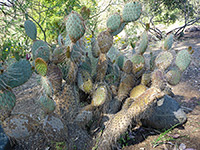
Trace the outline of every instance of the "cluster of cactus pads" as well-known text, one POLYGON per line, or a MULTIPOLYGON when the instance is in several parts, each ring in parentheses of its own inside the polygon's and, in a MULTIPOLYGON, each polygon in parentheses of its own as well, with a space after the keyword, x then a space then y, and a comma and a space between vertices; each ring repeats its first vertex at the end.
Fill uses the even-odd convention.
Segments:
POLYGON ((112 61, 108 54, 109 50, 113 47, 113 37, 121 32, 128 23, 136 21, 142 13, 142 5, 137 1, 132 1, 125 4, 122 15, 116 13, 109 17, 107 21, 107 29, 98 34, 97 39, 93 36, 92 38, 90 51, 86 51, 82 36, 86 33, 85 20, 89 18, 90 11, 84 7, 81 12, 82 16, 73 10, 68 16, 66 22, 66 26, 67 34, 65 39, 59 34, 58 41, 59 46, 54 49, 50 48, 48 44, 41 40, 37 40, 37 29, 35 24, 30 20, 26 20, 24 25, 26 33, 33 41, 32 49, 31 49, 33 61, 21 60, 14 62, 10 65, 5 64, 1 64, 0 85, 0 116, 1 122, 7 135, 19 141, 38 135, 37 131, 41 131, 40 134, 49 139, 50 145, 52 141, 65 142, 67 149, 73 149, 74 145, 79 149, 90 149, 107 150, 111 149, 118 138, 126 131, 128 127, 134 123, 140 123, 140 119, 145 119, 151 111, 151 109, 156 100, 169 93, 167 86, 179 84, 183 71, 189 66, 191 59, 191 53, 190 49, 181 51, 176 54, 172 53, 173 35, 171 34, 165 39, 163 49, 156 57, 152 52, 149 64, 143 55, 148 47, 148 27, 142 34, 135 54, 133 54, 128 58, 122 53, 116 56, 116 60, 112 61), (39 95, 35 100, 39 105, 43 112, 39 119, 31 115, 23 114, 10 114, 16 103, 16 97, 12 91, 12 88, 22 85, 33 75, 39 88, 37 88, 39 95))

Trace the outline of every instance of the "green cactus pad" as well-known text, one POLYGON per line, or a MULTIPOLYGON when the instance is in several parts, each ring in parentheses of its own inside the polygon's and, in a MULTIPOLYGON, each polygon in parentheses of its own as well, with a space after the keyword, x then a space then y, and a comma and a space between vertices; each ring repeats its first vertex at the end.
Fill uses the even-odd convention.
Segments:
POLYGON ((53 52, 52 60, 54 64, 55 63, 56 64, 65 62, 66 58, 67 60, 67 55, 66 54, 68 50, 69 49, 70 49, 69 45, 68 47, 64 46, 61 47, 57 47, 53 52))
POLYGON ((136 52, 139 54, 143 55, 143 54, 146 50, 148 46, 148 36, 147 31, 144 31, 142 34, 140 39, 140 43, 138 49, 136 49, 136 52))
POLYGON ((48 62, 50 57, 50 52, 49 48, 45 46, 42 46, 38 48, 35 52, 35 57, 34 55, 35 59, 37 58, 41 58, 45 61, 48 62))
POLYGON ((42 95, 41 97, 40 95, 39 102, 40 104, 45 113, 48 114, 52 113, 55 109, 56 105, 53 99, 49 98, 48 96, 42 95))
POLYGON ((126 22, 122 22, 120 26, 116 31, 110 32, 111 35, 114 36, 118 35, 124 28, 125 27, 127 23, 126 22))
POLYGON ((131 2, 127 3, 124 7, 122 17, 124 22, 129 22, 136 21, 140 16, 142 12, 142 5, 138 2, 131 2))
POLYGON ((125 58, 125 56, 124 55, 120 55, 117 57, 117 61, 116 62, 118 66, 122 71, 123 69, 125 58))
POLYGON ((112 15, 108 18, 107 23, 107 28, 111 30, 111 32, 113 32, 117 30, 119 27, 120 29, 121 22, 121 18, 120 14, 116 13, 112 15))
POLYGON ((145 64, 145 60, 143 56, 142 55, 134 54, 131 59, 132 63, 133 63, 133 67, 132 71, 134 74, 138 72, 144 68, 145 64))
POLYGON ((92 90, 93 86, 92 79, 89 73, 85 70, 80 69, 78 72, 77 79, 78 77, 78 82, 77 80, 78 84, 78 87, 83 91, 86 93, 90 93, 92 90))
POLYGON ((50 64, 49 66, 48 64, 47 76, 49 80, 52 84, 54 91, 54 93, 56 93, 60 91, 61 90, 62 82, 62 72, 60 68, 56 65, 54 64, 50 64))
POLYGON ((155 60, 155 65, 160 69, 164 70, 168 68, 171 64, 173 59, 173 56, 170 52, 166 51, 162 51, 164 52, 159 53, 155 60))
POLYGON ((64 44, 64 40, 61 34, 59 34, 58 38, 58 42, 59 46, 64 46, 65 42, 64 44))
POLYGON ((32 70, 30 62, 24 59, 22 59, 18 61, 13 63, 9 66, 8 67, 6 71, 4 71, 4 73, 0 75, 0 90, 3 90, 9 87, 9 88, 13 88, 23 84, 30 78, 32 74, 32 70))
POLYGON ((164 42, 164 50, 169 50, 172 46, 173 42, 173 38, 174 38, 173 34, 169 34, 166 38, 164 42))
POLYGON ((176 85, 180 82, 181 76, 181 72, 178 68, 174 68, 170 70, 165 74, 165 78, 166 77, 168 83, 171 85, 176 85))
POLYGON ((28 36, 33 40, 36 40, 37 34, 37 29, 35 23, 34 23, 30 20, 26 20, 24 24, 25 31, 28 36))
POLYGON ((0 91, 0 122, 2 121, 9 116, 12 110, 15 105, 16 101, 16 98, 13 92, 9 90, 3 90, 5 91, 0 91))
POLYGON ((106 100, 108 92, 107 89, 108 88, 104 85, 99 85, 95 91, 93 95, 91 104, 94 106, 99 106, 103 104, 106 100))
POLYGON ((70 56, 71 60, 77 63, 80 63, 83 58, 82 52, 80 47, 79 47, 75 44, 73 44, 71 48, 71 52, 70 56))
POLYGON ((85 58, 83 62, 81 63, 79 67, 84 70, 86 70, 90 75, 92 72, 92 66, 90 58, 87 56, 85 56, 85 58))
POLYGON ((43 93, 47 95, 48 97, 52 97, 54 93, 54 91, 51 83, 47 77, 45 76, 46 77, 42 76, 41 76, 39 80, 39 84, 41 85, 43 93))
POLYGON ((73 11, 68 15, 68 17, 66 23, 66 30, 69 35, 70 38, 73 43, 77 43, 75 42, 77 41, 84 35, 85 31, 85 26, 83 20, 83 19, 77 12, 73 11))
POLYGON ((94 58, 98 58, 100 54, 101 51, 100 50, 97 40, 93 37, 92 36, 91 43, 91 47, 92 45, 91 52, 92 50, 92 55, 94 58))
POLYGON ((183 50, 179 52, 178 53, 176 57, 175 63, 182 72, 188 67, 191 61, 191 55, 187 50, 183 50))
POLYGON ((37 58, 35 61, 35 68, 38 73, 43 76, 46 76, 47 70, 47 63, 41 58, 37 58))
POLYGON ((108 59, 106 55, 106 54, 101 53, 99 57, 98 63, 96 69, 97 74, 96 81, 103 81, 106 75, 108 66, 108 59))
POLYGON ((97 39, 99 47, 102 53, 107 53, 111 47, 113 43, 113 36, 107 31, 103 31, 98 35, 97 39))
POLYGON ((37 49, 42 46, 48 47, 48 44, 45 42, 41 40, 36 40, 36 42, 35 40, 31 49, 32 55, 33 53, 33 58, 36 59, 36 55, 35 57, 37 49))

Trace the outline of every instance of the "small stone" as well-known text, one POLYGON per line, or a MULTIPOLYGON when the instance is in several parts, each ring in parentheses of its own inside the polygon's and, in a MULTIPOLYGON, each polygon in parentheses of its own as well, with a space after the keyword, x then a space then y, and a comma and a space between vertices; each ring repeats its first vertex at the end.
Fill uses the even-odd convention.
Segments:
POLYGON ((144 126, 152 127, 153 128, 162 130, 163 129, 168 129, 177 124, 181 124, 185 123, 187 119, 186 115, 182 109, 181 108, 178 102, 176 101, 171 97, 167 95, 165 95, 165 96, 157 101, 157 106, 154 107, 151 114, 148 118, 143 119, 142 122, 144 126))

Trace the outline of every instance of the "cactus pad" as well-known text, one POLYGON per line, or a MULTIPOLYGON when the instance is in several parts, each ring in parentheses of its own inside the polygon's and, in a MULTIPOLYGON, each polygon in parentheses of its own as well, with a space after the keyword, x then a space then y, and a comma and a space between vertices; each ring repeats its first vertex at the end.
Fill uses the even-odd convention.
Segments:
POLYGON ((37 57, 35 56, 36 54, 37 49, 42 46, 48 47, 47 43, 41 40, 38 40, 34 41, 33 45, 31 49, 31 51, 34 59, 35 58, 37 57))
POLYGON ((144 85, 141 84, 137 86, 132 89, 130 93, 130 98, 133 98, 134 99, 138 97, 147 90, 147 87, 144 85))
POLYGON ((142 12, 142 5, 138 2, 131 2, 127 3, 124 7, 122 17, 124 22, 129 22, 136 21, 140 16, 142 12))
POLYGON ((172 47, 173 41, 173 36, 174 38, 173 34, 169 34, 166 38, 164 42, 164 50, 168 50, 172 47))
POLYGON ((42 92, 49 97, 52 97, 54 92, 53 89, 52 85, 48 78, 45 76, 46 77, 42 76, 41 77, 39 81, 40 84, 42 89, 42 92))
POLYGON ((68 33, 70 38, 73 43, 77 43, 75 42, 77 41, 84 35, 85 31, 85 26, 83 20, 83 19, 77 12, 73 11, 68 15, 68 17, 66 23, 66 27, 67 33, 68 33))
POLYGON ((98 58, 100 54, 101 51, 100 50, 97 40, 93 37, 92 36, 91 43, 91 47, 92 45, 91 52, 92 50, 92 55, 94 58, 98 58))
POLYGON ((181 71, 184 71, 189 65, 191 61, 191 55, 187 50, 183 50, 179 52, 178 53, 176 57, 175 63, 181 71))
POLYGON ((124 28, 125 27, 127 23, 126 22, 122 22, 120 26, 116 31, 110 32, 111 35, 114 36, 118 35, 124 28))
POLYGON ((131 73, 133 66, 132 62, 130 61, 132 60, 126 60, 123 66, 123 71, 126 73, 131 73))
POLYGON ((37 34, 37 29, 35 23, 34 23, 30 20, 26 20, 24 24, 25 31, 28 36, 33 40, 36 40, 37 34))
POLYGON ((16 98, 13 92, 8 90, 3 90, 5 91, 0 91, 0 122, 2 121, 10 115, 10 113, 15 105, 16 99, 16 98))
POLYGON ((108 18, 107 23, 107 28, 111 30, 111 32, 115 31, 120 27, 121 23, 121 16, 117 13, 116 13, 112 15, 108 18))
POLYGON ((69 47, 61 46, 63 47, 59 47, 54 50, 53 53, 52 59, 53 63, 58 64, 58 63, 62 63, 66 60, 67 56, 66 55, 67 51, 71 48, 68 46, 69 47))
POLYGON ((138 72, 144 68, 145 64, 145 60, 143 56, 142 55, 134 54, 131 59, 132 63, 133 63, 133 67, 132 71, 134 74, 138 72))
POLYGON ((23 84, 24 83, 30 78, 32 74, 32 70, 30 62, 24 59, 22 59, 17 62, 12 63, 3 74, 0 75, 0 90, 2 90, 6 88, 7 87, 13 88, 23 84))
POLYGON ((95 91, 93 95, 92 102, 90 103, 94 106, 99 106, 103 104, 106 100, 108 94, 107 87, 104 85, 99 85, 95 91))
POLYGON ((146 50, 148 46, 148 36, 147 31, 144 31, 142 34, 140 39, 140 43, 138 49, 136 49, 136 52, 139 54, 143 55, 143 54, 146 50))
POLYGON ((103 31, 98 35, 97 39, 99 47, 102 53, 107 53, 111 47, 113 43, 113 36, 107 31, 103 31))
POLYGON ((49 48, 45 46, 42 46, 38 48, 35 52, 35 56, 33 57, 38 58, 42 58, 44 61, 48 62, 50 57, 50 52, 49 48))
POLYGON ((80 69, 80 71, 78 73, 78 85, 80 89, 86 93, 90 93, 92 90, 93 86, 92 79, 89 73, 85 70, 80 69))
POLYGON ((119 68, 122 70, 124 65, 125 57, 124 55, 120 55, 117 57, 117 61, 116 62, 119 68))
POLYGON ((35 61, 35 68, 38 73, 43 76, 46 76, 47 70, 47 63, 41 58, 37 58, 35 61))
POLYGON ((168 68, 171 64, 173 59, 173 56, 170 52, 166 51, 162 51, 164 52, 159 53, 155 60, 155 64, 159 69, 163 69, 164 70, 168 68))
POLYGON ((165 74, 165 76, 167 80, 167 82, 171 85, 176 85, 180 82, 181 76, 181 72, 178 68, 174 68, 172 69, 165 74))
POLYGON ((41 95, 39 99, 39 102, 42 108, 46 114, 48 114, 52 113, 55 109, 56 105, 53 99, 52 99, 45 95, 41 95))

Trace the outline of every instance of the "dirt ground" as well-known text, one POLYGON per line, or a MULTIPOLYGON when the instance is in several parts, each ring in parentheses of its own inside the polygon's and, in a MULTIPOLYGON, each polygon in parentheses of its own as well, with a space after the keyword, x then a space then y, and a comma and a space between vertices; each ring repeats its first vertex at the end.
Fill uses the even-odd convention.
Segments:
POLYGON ((141 127, 137 129, 127 133, 124 137, 119 140, 120 145, 123 150, 200 150, 200 38, 185 38, 175 42, 173 48, 176 52, 183 49, 187 49, 188 46, 192 46, 195 51, 192 55, 192 61, 190 65, 187 69, 182 75, 181 82, 177 85, 171 87, 175 95, 174 99, 176 99, 181 105, 181 106, 187 115, 187 121, 185 124, 174 129, 165 134, 161 137, 162 132, 153 129, 141 127))

